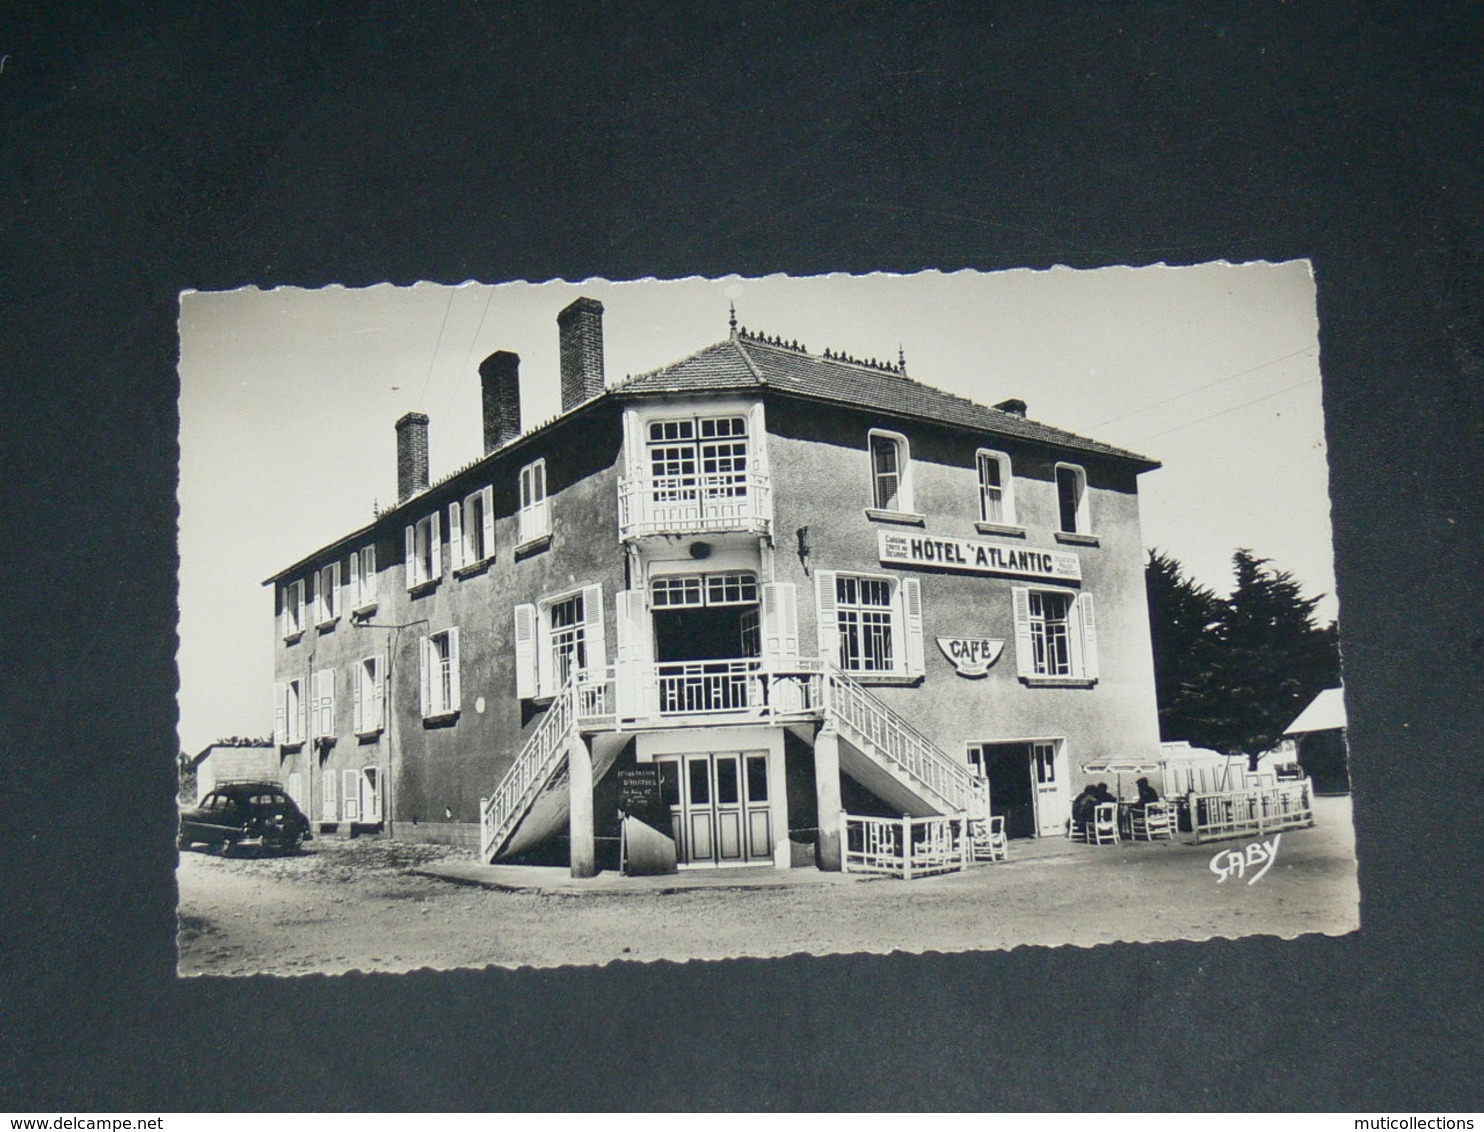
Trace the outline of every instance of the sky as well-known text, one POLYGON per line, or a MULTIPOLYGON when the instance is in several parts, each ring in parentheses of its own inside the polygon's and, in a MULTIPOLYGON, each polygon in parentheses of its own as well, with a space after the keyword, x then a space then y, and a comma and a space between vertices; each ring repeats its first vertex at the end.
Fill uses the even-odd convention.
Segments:
POLYGON ((742 326, 808 346, 891 362, 904 350, 910 377, 986 404, 1020 397, 1030 418, 1151 456, 1164 466, 1139 478, 1143 545, 1175 555, 1198 582, 1228 593, 1233 550, 1244 546, 1295 576, 1325 622, 1336 616, 1314 283, 1308 262, 978 273, 525 283, 186 292, 181 296, 179 730, 182 749, 194 753, 221 736, 270 734, 274 631, 270 574, 371 520, 374 508, 396 502, 394 422, 408 410, 428 413, 433 481, 483 454, 478 362, 499 348, 520 354, 523 427, 535 428, 560 410, 556 313, 580 294, 603 302, 607 380, 659 368, 726 337, 731 302, 742 326))

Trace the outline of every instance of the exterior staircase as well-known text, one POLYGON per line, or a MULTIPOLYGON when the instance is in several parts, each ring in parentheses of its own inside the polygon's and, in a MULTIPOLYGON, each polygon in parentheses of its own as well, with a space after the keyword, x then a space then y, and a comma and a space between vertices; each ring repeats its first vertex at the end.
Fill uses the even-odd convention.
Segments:
POLYGON ((481 859, 489 863, 506 847, 521 821, 566 758, 568 740, 577 730, 576 674, 575 673, 555 699, 492 796, 481 801, 481 859))
MULTIPOLYGON (((825 666, 820 715, 827 726, 834 726, 848 750, 841 749, 842 768, 884 800, 918 817, 963 814, 973 821, 990 817, 986 783, 971 774, 966 764, 949 756, 854 680, 830 664, 825 666)), ((579 734, 581 689, 575 672, 552 704, 491 797, 481 800, 481 860, 492 861, 507 849, 525 817, 565 763, 568 740, 579 734)))
POLYGON ((852 768, 852 776, 889 802, 896 800, 882 795, 896 794, 905 809, 924 811, 914 816, 964 813, 972 820, 989 818, 989 800, 985 781, 972 775, 964 762, 949 756, 873 695, 834 666, 826 666, 824 704, 826 725, 834 725, 842 739, 869 764, 852 768), (881 778, 882 771, 895 782, 897 789, 881 778))

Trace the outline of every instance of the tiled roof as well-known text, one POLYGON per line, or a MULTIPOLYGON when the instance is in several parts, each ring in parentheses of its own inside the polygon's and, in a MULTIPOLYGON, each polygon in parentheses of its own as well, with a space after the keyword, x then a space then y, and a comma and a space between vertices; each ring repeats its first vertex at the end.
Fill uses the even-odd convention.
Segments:
POLYGON ((748 335, 740 335, 702 350, 674 364, 631 378, 610 391, 624 395, 767 387, 780 392, 1030 440, 1079 451, 1135 461, 1147 469, 1160 466, 1147 457, 947 393, 910 378, 894 368, 811 354, 793 347, 760 340, 748 335))

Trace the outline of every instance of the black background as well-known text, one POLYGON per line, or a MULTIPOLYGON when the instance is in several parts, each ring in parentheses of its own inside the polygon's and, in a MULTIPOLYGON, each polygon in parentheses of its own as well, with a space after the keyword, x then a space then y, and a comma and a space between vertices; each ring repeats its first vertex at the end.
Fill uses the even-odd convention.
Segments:
POLYGON ((1484 116, 1477 6, 1062 4, 813 7, 438 5, 87 7, 7 18, 0 30, 0 378, 4 383, 2 679, 4 992, 0 994, 0 1108, 111 1110, 496 1107, 1480 1108, 1481 628, 1481 191, 1477 158, 1484 116), (1263 939, 918 957, 899 955, 380 976, 174 980, 176 296, 183 287, 826 272, 1300 258, 1315 262, 1350 719, 1364 929, 1348 938, 1263 939))

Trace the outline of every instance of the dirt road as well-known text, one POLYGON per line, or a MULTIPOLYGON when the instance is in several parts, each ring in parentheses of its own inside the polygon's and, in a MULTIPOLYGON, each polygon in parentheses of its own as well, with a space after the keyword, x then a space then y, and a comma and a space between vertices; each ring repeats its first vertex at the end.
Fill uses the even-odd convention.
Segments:
POLYGON ((1263 877, 1218 877, 1209 866, 1214 854, 1244 849, 1247 839, 1203 845, 1147 843, 1094 847, 1059 842, 1013 843, 1010 862, 916 881, 828 876, 793 885, 684 887, 684 877, 667 888, 577 894, 499 891, 453 884, 411 871, 439 860, 469 858, 460 851, 366 839, 313 841, 300 856, 221 858, 197 851, 181 854, 180 972, 184 975, 410 970, 422 967, 534 966, 812 953, 961 951, 1064 944, 1347 932, 1358 927, 1358 894, 1348 799, 1319 799, 1316 828, 1282 833, 1275 861, 1263 877))

